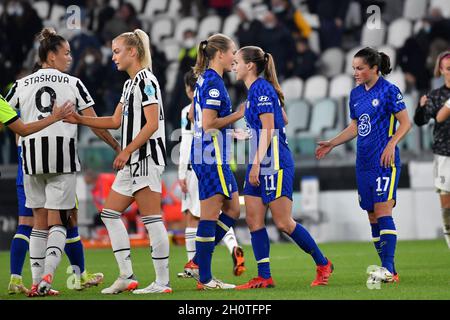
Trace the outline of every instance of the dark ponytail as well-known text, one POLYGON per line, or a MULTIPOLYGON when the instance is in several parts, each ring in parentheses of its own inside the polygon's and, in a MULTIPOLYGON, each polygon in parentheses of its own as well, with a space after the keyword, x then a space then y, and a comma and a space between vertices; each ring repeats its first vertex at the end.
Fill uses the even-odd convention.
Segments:
POLYGON ((218 51, 225 52, 229 49, 232 43, 232 39, 227 36, 219 33, 211 36, 206 40, 201 41, 198 47, 197 58, 195 66, 193 68, 194 75, 197 77, 201 75, 205 71, 208 66, 209 61, 213 59, 218 51))
POLYGON ((244 62, 247 63, 253 62, 256 67, 256 74, 257 76, 264 72, 264 78, 271 83, 277 93, 279 99, 283 108, 284 104, 284 95, 281 89, 281 87, 278 81, 277 76, 276 70, 273 58, 270 53, 265 53, 261 48, 254 46, 247 46, 240 49, 239 52, 241 55, 244 62))
POLYGON ((371 47, 367 47, 360 50, 356 53, 354 57, 358 57, 363 59, 365 63, 369 65, 370 68, 372 68, 376 65, 378 67, 378 71, 384 76, 390 73, 392 70, 390 63, 390 57, 383 52, 379 52, 371 47))
POLYGON ((56 53, 63 42, 66 42, 66 39, 56 33, 56 31, 52 28, 45 28, 38 34, 39 47, 38 52, 39 60, 39 64, 41 65, 46 62, 47 58, 49 52, 53 52, 56 53))

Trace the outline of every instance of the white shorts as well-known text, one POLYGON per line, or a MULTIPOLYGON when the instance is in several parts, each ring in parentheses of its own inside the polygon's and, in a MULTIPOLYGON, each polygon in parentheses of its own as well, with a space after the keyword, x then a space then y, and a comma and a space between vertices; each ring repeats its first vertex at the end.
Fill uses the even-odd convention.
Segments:
POLYGON ((198 180, 196 175, 193 170, 188 170, 186 173, 186 178, 188 193, 183 193, 182 198, 182 212, 189 210, 193 216, 200 218, 200 203, 198 185, 198 180))
POLYGON ((439 155, 434 155, 434 183, 436 188, 441 192, 450 192, 450 157, 443 156, 439 155))
POLYGON ((116 192, 126 196, 133 197, 134 193, 146 187, 149 187, 151 191, 161 193, 162 191, 162 184, 161 176, 164 170, 164 166, 159 166, 154 164, 151 158, 148 157, 138 162, 130 165, 126 165, 123 169, 119 170, 112 186, 112 189, 116 192))
POLYGON ((34 209, 37 208, 44 208, 54 210, 68 210, 76 207, 76 173, 52 173, 50 174, 24 175, 24 187, 26 198, 26 207, 34 209))

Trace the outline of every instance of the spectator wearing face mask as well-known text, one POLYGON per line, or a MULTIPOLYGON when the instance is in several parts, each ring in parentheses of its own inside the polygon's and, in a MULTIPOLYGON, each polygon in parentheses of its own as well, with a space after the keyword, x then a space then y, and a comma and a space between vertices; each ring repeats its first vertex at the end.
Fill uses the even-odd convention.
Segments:
POLYGON ((244 0, 238 3, 236 7, 236 13, 240 19, 240 23, 235 33, 237 39, 240 47, 251 46, 261 46, 261 41, 263 25, 260 21, 254 18, 254 14, 252 6, 250 2, 244 0))
POLYGON ((291 75, 294 66, 295 46, 295 42, 288 28, 279 23, 275 14, 269 11, 264 16, 263 21, 263 25, 261 41, 261 48, 266 52, 271 53, 277 66, 277 71, 281 79, 288 77, 291 75))
POLYGON ((297 37, 309 38, 312 31, 311 27, 308 23, 304 18, 300 10, 294 7, 294 6, 290 0, 271 0, 272 12, 276 15, 278 20, 288 28, 292 34, 299 36, 297 37))

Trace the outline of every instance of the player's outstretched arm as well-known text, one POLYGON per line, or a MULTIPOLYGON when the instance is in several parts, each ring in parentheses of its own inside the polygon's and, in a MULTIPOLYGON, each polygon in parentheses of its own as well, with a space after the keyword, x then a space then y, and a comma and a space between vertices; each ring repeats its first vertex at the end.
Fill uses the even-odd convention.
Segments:
POLYGON ((398 120, 399 124, 398 128, 395 134, 391 138, 384 150, 381 156, 380 165, 387 168, 392 164, 395 159, 395 147, 408 132, 411 128, 412 125, 407 112, 405 109, 395 114, 395 118, 398 120))
POLYGON ((244 116, 245 108, 245 104, 241 104, 237 111, 225 117, 218 117, 218 113, 217 110, 209 109, 204 109, 202 112, 202 125, 205 132, 215 129, 221 130, 220 129, 229 125, 239 120, 244 116))
POLYGON ((436 121, 439 123, 441 123, 447 120, 450 116, 450 98, 445 104, 439 111, 436 117, 436 121))
POLYGON ((66 102, 61 106, 56 106, 56 103, 53 109, 52 114, 40 120, 33 122, 25 123, 19 118, 15 121, 9 124, 8 127, 14 132, 23 137, 37 132, 47 127, 56 122, 57 122, 74 113, 74 105, 70 102, 66 102))
MULTIPOLYGON (((115 151, 118 153, 121 151, 119 142, 115 139, 107 129, 100 129, 91 127, 91 129, 94 133, 95 135, 101 139, 107 144, 115 151)), ((97 117, 97 115, 93 107, 89 107, 81 111, 81 112, 83 116, 92 117, 97 117)))
POLYGON ((334 138, 328 141, 319 141, 315 153, 317 159, 319 160, 323 158, 335 147, 339 145, 347 142, 353 139, 357 136, 357 125, 356 120, 352 120, 350 124, 340 133, 334 138))
POLYGON ((91 127, 91 128, 106 129, 117 129, 121 126, 122 104, 120 102, 117 106, 113 115, 108 117, 97 117, 81 115, 77 113, 74 113, 64 119, 64 122, 75 124, 79 124, 91 127))

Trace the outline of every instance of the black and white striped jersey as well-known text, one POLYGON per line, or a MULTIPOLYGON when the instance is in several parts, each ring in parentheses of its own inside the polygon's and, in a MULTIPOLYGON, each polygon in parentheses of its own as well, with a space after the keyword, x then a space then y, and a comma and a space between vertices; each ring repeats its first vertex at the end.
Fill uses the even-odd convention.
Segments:
POLYGON ((143 146, 132 153, 128 163, 131 164, 138 162, 143 159, 150 156, 155 165, 166 166, 165 131, 164 114, 160 88, 157 79, 149 69, 143 69, 135 75, 134 79, 127 80, 124 85, 122 95, 120 101, 122 105, 122 135, 121 144, 122 150, 126 148, 140 132, 147 122, 144 113, 144 107, 153 104, 157 104, 159 109, 158 129, 143 146))
POLYGON ((182 109, 181 114, 181 135, 180 154, 178 171, 178 175, 179 179, 185 179, 187 171, 191 169, 190 159, 191 153, 191 149, 193 138, 193 127, 191 122, 188 117, 191 104, 189 104, 182 109))
MULTIPOLYGON (((83 83, 77 78, 51 68, 44 68, 15 82, 6 97, 7 101, 20 112, 21 119, 26 123, 36 121, 50 115, 54 104, 61 105, 67 101, 71 101, 79 112, 94 105, 93 100, 83 83)), ((30 175, 52 173, 68 173, 80 171, 80 164, 77 152, 77 125, 59 121, 38 132, 20 139, 20 143, 22 147, 23 169, 25 173, 30 175)))

